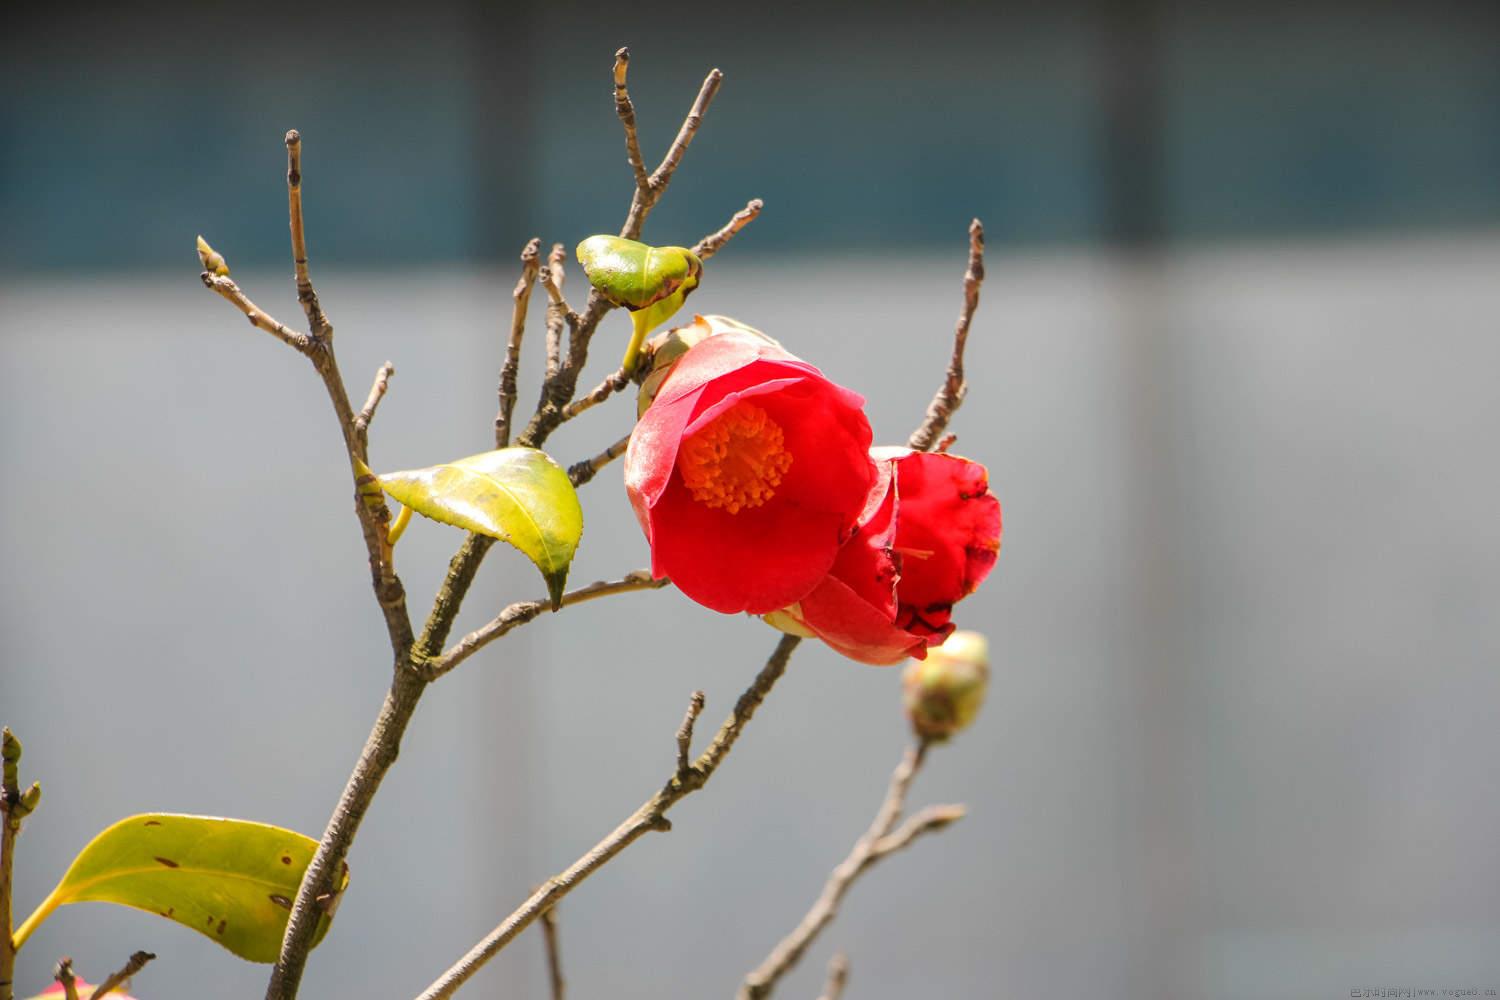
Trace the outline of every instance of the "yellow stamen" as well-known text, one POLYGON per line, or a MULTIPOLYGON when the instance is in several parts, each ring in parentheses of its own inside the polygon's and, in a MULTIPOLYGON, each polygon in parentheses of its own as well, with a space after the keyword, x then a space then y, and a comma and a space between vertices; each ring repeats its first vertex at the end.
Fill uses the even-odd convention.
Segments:
POLYGON ((713 509, 725 509, 731 514, 761 506, 774 495, 794 457, 785 447, 783 430, 760 406, 742 400, 683 443, 679 451, 678 466, 684 482, 694 499, 713 509))

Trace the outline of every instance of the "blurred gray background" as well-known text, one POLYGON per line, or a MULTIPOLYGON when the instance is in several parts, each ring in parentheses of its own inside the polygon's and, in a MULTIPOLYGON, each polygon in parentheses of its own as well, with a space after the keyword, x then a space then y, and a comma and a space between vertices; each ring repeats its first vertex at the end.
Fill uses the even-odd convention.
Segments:
MULTIPOLYGON (((647 159, 659 157, 709 66, 724 68, 726 85, 645 237, 686 245, 758 195, 767 209, 711 266, 691 305, 758 325, 866 396, 878 441, 904 439, 941 376, 959 296, 968 218, 984 218, 992 247, 957 449, 988 463, 1008 528, 998 570, 959 618, 990 633, 996 662, 989 706, 972 732, 933 754, 912 801, 966 801, 970 817, 870 873, 782 993, 814 997, 833 949, 850 953, 850 997, 1335 998, 1374 988, 1500 989, 1500 811, 1492 779, 1500 750, 1500 522, 1493 516, 1500 403, 1500 10, 1492 4, 1118 4, 818 10, 430 3, 330 6, 176 4, 7 8, 0 44, 0 441, 10 486, 0 532, 0 717, 18 731, 47 794, 21 840, 16 909, 26 914, 92 834, 128 812, 170 810, 250 817, 320 834, 386 688, 386 656, 329 408, 307 364, 199 287, 192 237, 204 232, 254 299, 289 323, 298 318, 286 246, 283 131, 303 131, 311 264, 354 395, 387 357, 399 370, 371 434, 377 469, 417 466, 485 449, 518 249, 531 235, 566 243, 619 227, 632 185, 609 92, 611 53, 627 43, 647 159)), ((305 996, 413 996, 542 881, 584 852, 661 783, 688 692, 704 687, 715 724, 775 642, 759 621, 713 616, 670 591, 601 601, 529 625, 431 690, 355 848, 351 891, 306 977, 305 996)), ((724 997, 794 923, 871 816, 906 740, 895 671, 861 667, 807 644, 717 779, 559 907, 562 948, 573 996, 724 997)), ((58 912, 21 955, 19 995, 38 992, 64 952, 94 981, 139 947, 159 953, 134 990, 145 999, 259 995, 266 975, 176 925, 105 905, 58 912)), ((612 467, 583 493, 588 527, 572 578, 580 583, 646 564, 647 552, 612 467)), ((528 932, 463 994, 545 997, 541 936, 528 932)), ((400 545, 400 569, 420 615, 459 536, 418 522, 400 545)), ((496 549, 460 620, 470 628, 540 583, 519 555, 496 549)), ((616 399, 552 439, 564 463, 591 453, 629 426, 630 404, 616 399)), ((609 318, 587 384, 605 373, 626 321, 609 318)), ((542 311, 534 310, 522 406, 533 400, 542 311)))

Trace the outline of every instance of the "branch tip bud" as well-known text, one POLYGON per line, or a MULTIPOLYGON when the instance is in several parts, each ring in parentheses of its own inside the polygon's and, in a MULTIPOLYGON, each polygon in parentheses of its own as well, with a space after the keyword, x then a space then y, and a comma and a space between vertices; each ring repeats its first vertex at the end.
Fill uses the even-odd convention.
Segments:
POLYGON ((903 674, 903 690, 906 713, 916 736, 922 740, 945 741, 972 723, 982 705, 987 688, 989 669, 988 641, 981 633, 960 630, 952 634, 942 645, 930 648, 926 660, 910 660, 903 674))
POLYGON ((213 249, 203 236, 199 235, 196 241, 197 252, 204 271, 216 276, 228 276, 230 271, 225 258, 213 249))

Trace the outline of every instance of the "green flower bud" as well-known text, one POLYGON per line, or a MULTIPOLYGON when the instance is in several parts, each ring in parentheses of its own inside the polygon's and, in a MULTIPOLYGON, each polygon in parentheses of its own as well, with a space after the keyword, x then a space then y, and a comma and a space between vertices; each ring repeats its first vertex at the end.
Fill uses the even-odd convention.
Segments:
POLYGON ((989 671, 988 642, 982 634, 970 631, 959 631, 952 634, 942 645, 929 649, 926 660, 910 660, 902 675, 905 709, 914 731, 920 739, 943 741, 969 725, 977 715, 985 696, 989 671))

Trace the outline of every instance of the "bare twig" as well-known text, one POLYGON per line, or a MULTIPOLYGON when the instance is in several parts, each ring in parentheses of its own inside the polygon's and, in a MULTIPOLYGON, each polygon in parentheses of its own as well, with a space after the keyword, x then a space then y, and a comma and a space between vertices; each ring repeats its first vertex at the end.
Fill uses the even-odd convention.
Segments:
MULTIPOLYGON (((517 627, 531 621, 551 607, 549 598, 512 603, 488 623, 471 632, 440 656, 430 660, 421 668, 424 677, 432 681, 449 672, 482 648, 517 627)), ((640 590, 659 589, 671 584, 668 579, 652 579, 650 570, 636 570, 617 580, 595 582, 564 594, 560 607, 567 607, 609 595, 640 590)))
POLYGON ((92 993, 89 1000, 103 1000, 110 991, 119 987, 136 974, 148 963, 156 958, 155 954, 144 951, 138 951, 132 954, 125 965, 105 979, 92 993))
POLYGON ((562 971, 557 927, 556 908, 555 906, 542 913, 540 920, 542 924, 552 1000, 565 1000, 566 984, 562 971))
POLYGON ((300 133, 294 129, 286 132, 285 141, 288 157, 287 181, 289 206, 289 224, 294 262, 297 296, 307 318, 310 333, 315 340, 325 341, 332 337, 333 327, 322 310, 309 276, 306 245, 304 232, 301 187, 300 133))
POLYGON ((364 405, 355 420, 355 430, 361 447, 367 454, 368 448, 368 429, 379 404, 388 390, 389 381, 395 372, 393 364, 388 360, 377 371, 364 405))
MULTIPOLYGON (((566 362, 556 368, 549 362, 556 354, 550 350, 548 372, 536 411, 517 443, 539 448, 553 430, 564 420, 564 412, 576 392, 578 379, 586 364, 590 343, 604 315, 613 307, 597 289, 591 289, 583 313, 566 313, 571 330, 566 362)), ((658 167, 642 185, 637 174, 637 185, 627 217, 618 235, 637 240, 647 217, 666 189, 722 81, 722 73, 715 68, 708 74, 677 136, 658 167)), ((621 120, 626 126, 628 155, 632 143, 638 144, 634 129, 634 104, 629 106, 629 121, 621 120)), ((623 84, 622 65, 618 54, 614 77, 623 84)), ((549 348, 552 341, 551 312, 549 308, 549 348)), ((555 331, 560 343, 561 326, 555 331)), ((624 52, 624 61, 628 64, 628 52, 624 52)))
MULTIPOLYGON (((304 877, 284 934, 281 952, 266 990, 269 1000, 288 1000, 295 996, 317 922, 325 907, 318 902, 333 897, 333 881, 342 870, 347 849, 384 775, 397 755, 400 737, 418 701, 424 683, 406 667, 414 640, 404 589, 393 568, 388 538, 389 511, 382 497, 370 489, 366 444, 367 418, 362 426, 353 409, 333 351, 332 327, 321 308, 309 277, 302 211, 300 137, 294 130, 287 132, 289 223, 298 297, 307 316, 311 335, 297 334, 261 313, 226 277, 204 272, 204 283, 240 308, 256 326, 266 329, 307 356, 322 379, 343 437, 355 487, 355 507, 368 555, 372 584, 386 623, 394 659, 393 681, 384 706, 304 877)), ((372 415, 380 395, 377 387, 366 405, 372 415)))
POLYGON ((568 305, 563 295, 562 288, 565 278, 564 262, 566 258, 566 251, 563 243, 554 244, 549 254, 547 266, 541 269, 539 279, 548 293, 549 301, 546 316, 546 364, 544 380, 544 402, 546 385, 556 378, 562 367, 562 339, 565 326, 570 323, 576 328, 577 318, 568 305))
POLYGON ((929 807, 915 815, 897 831, 892 831, 900 817, 912 781, 925 759, 926 743, 920 743, 908 750, 893 774, 884 800, 871 826, 855 844, 850 854, 832 872, 819 897, 794 931, 781 941, 759 967, 748 975, 737 994, 738 1000, 758 1000, 769 995, 781 977, 794 966, 817 936, 835 917, 842 899, 857 878, 884 857, 906 846, 919 835, 943 828, 963 816, 964 808, 956 806, 929 807))
POLYGON ((21 826, 21 793, 19 787, 19 764, 22 754, 22 745, 7 726, 0 731, 0 755, 3 759, 3 775, 0 779, 0 1000, 12 1000, 16 949, 13 939, 12 886, 15 842, 21 826))
POLYGON ((495 422, 495 441, 497 449, 505 447, 509 444, 511 418, 517 395, 517 376, 527 310, 532 289, 535 284, 540 267, 539 250, 540 238, 532 238, 521 252, 522 273, 513 291, 513 312, 505 358, 501 372, 498 390, 499 405, 495 422))
POLYGON ((784 636, 751 685, 744 691, 707 749, 685 770, 676 768, 664 787, 593 848, 558 875, 549 880, 422 994, 420 1000, 438 1000, 452 995, 472 975, 544 912, 647 832, 671 829, 665 814, 683 798, 704 786, 717 770, 762 702, 785 670, 791 654, 801 640, 793 636, 784 636))
POLYGON ((628 47, 622 47, 617 51, 613 70, 616 112, 622 123, 625 134, 628 161, 634 174, 638 190, 645 191, 649 189, 651 181, 645 169, 636 129, 635 111, 627 89, 628 64, 630 56, 628 47))
POLYGON ((970 223, 968 263, 963 282, 964 300, 955 328, 953 354, 943 383, 929 405, 923 423, 910 437, 909 446, 915 450, 929 451, 945 430, 953 414, 961 404, 967 389, 964 373, 964 352, 971 322, 978 305, 980 288, 984 279, 984 235, 982 223, 976 218, 970 223))
POLYGON ((289 328, 266 313, 253 303, 229 276, 219 276, 205 270, 200 276, 205 286, 223 297, 246 315, 251 324, 274 335, 287 344, 305 355, 310 353, 312 340, 307 334, 289 328))
POLYGON ((573 464, 568 470, 570 480, 576 488, 588 482, 606 465, 627 451, 631 435, 626 434, 597 455, 573 464))
POLYGON ((826 985, 819 1000, 840 1000, 848 980, 849 972, 849 961, 843 952, 836 952, 829 962, 826 985))
MULTIPOLYGON (((632 372, 628 372, 623 369, 617 369, 586 395, 570 403, 563 409, 561 421, 566 422, 607 399, 610 395, 624 390, 632 381, 632 372)), ((636 371, 642 370, 646 365, 638 365, 636 371)))
POLYGON ((750 200, 745 207, 734 214, 724 227, 698 241, 692 248, 692 252, 700 258, 706 260, 718 252, 742 229, 757 218, 764 205, 760 198, 750 200))
POLYGON ((630 239, 638 239, 647 216, 669 183, 672 175, 685 154, 722 82, 723 73, 715 67, 706 77, 695 100, 676 137, 659 165, 643 186, 638 183, 635 196, 620 235, 630 239))
POLYGON ((875 844, 874 853, 880 857, 906 847, 920 835, 942 829, 962 818, 967 811, 960 805, 936 805, 925 807, 907 819, 900 827, 883 837, 875 844))
POLYGON ((79 1000, 76 984, 76 978, 72 968, 72 961, 71 957, 63 956, 54 968, 54 980, 63 986, 65 1000, 79 1000))
MULTIPOLYGON (((411 646, 412 628, 406 607, 404 590, 391 561, 387 535, 390 513, 378 490, 372 495, 359 468, 368 460, 366 441, 368 420, 362 425, 354 412, 332 347, 332 330, 314 297, 303 305, 313 311, 325 334, 316 338, 287 327, 252 303, 231 278, 205 271, 200 276, 204 284, 242 311, 253 325, 273 334, 308 358, 323 381, 343 437, 356 492, 355 509, 366 546, 373 587, 384 616, 391 645, 399 660, 411 646)), ((303 262, 298 269, 299 295, 305 272, 305 247, 301 247, 300 191, 292 201, 295 215, 292 226, 294 256, 303 262)), ((289 179, 295 174, 300 184, 300 143, 294 130, 288 133, 289 179)), ((378 404, 379 374, 370 397, 378 404)), ((373 408, 367 399, 366 406, 373 417, 373 408)))
POLYGON ((678 749, 677 764, 677 773, 679 777, 685 776, 691 769, 691 748, 696 722, 706 704, 706 694, 699 689, 692 694, 689 706, 676 735, 678 749))

